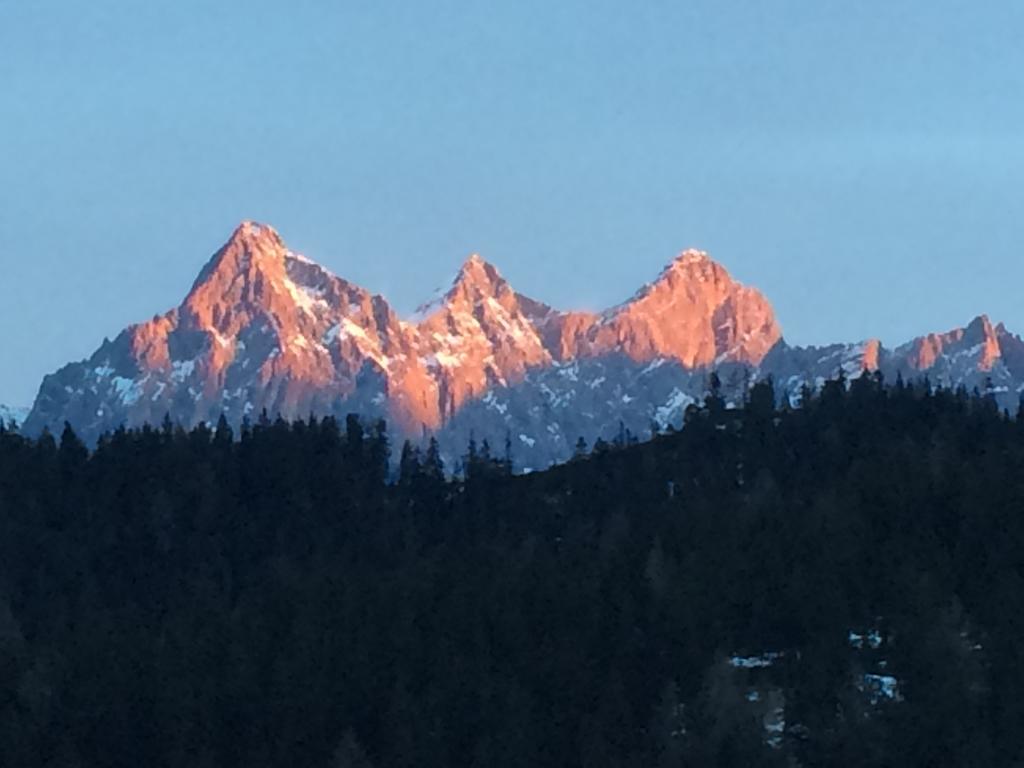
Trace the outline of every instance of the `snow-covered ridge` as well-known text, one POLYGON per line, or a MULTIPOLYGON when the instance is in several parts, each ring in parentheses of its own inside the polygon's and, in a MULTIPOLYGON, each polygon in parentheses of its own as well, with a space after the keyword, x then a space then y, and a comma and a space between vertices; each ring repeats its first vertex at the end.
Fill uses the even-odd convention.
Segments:
POLYGON ((6 425, 13 422, 19 425, 23 424, 28 416, 31 409, 27 407, 13 406, 4 405, 0 404, 0 422, 6 425))
POLYGON ((802 385, 817 386, 840 371, 850 378, 879 368, 887 377, 929 375, 933 382, 986 389, 1009 408, 1024 385, 1024 341, 982 316, 960 329, 922 337, 890 351, 873 341, 805 349, 785 344, 769 301, 755 289, 739 284, 703 250, 685 250, 628 301, 604 312, 561 311, 515 291, 495 266, 475 254, 464 260, 453 280, 407 321, 398 316, 386 299, 331 273, 311 259, 291 251, 272 226, 244 221, 206 264, 181 305, 126 330, 88 357, 45 378, 30 414, 14 413, 30 433, 59 430, 67 419, 89 440, 122 424, 159 423, 166 415, 186 426, 215 421, 222 414, 235 424, 262 411, 290 418, 355 412, 386 420, 397 439, 436 434, 450 455, 456 455, 472 435, 498 446, 509 434, 519 453, 517 464, 539 468, 571 456, 577 440, 615 439, 620 429, 637 436, 681 426, 688 406, 703 399, 712 367, 720 372, 729 403, 740 402, 751 382, 771 374, 782 397, 798 398, 802 385))

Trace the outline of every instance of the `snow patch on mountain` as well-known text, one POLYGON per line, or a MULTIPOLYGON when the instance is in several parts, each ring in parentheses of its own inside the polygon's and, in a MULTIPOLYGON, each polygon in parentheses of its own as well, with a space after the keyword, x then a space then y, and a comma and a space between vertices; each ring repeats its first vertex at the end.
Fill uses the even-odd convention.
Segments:
POLYGON ((0 405, 0 422, 6 424, 14 423, 20 426, 24 423, 30 411, 30 408, 17 406, 0 405))

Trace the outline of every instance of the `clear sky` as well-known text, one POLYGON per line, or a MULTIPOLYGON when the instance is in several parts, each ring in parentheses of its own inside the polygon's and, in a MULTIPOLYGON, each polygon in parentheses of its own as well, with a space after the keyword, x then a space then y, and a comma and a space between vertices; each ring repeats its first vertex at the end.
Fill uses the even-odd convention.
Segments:
POLYGON ((243 217, 273 223, 291 246, 409 311, 475 250, 498 265, 518 290, 562 307, 600 307, 621 301, 686 246, 706 249, 742 281, 760 287, 774 304, 788 341, 802 344, 879 337, 891 345, 917 334, 961 325, 982 311, 1024 333, 1024 4, 1016 0, 688 1, 512 0, 508 2, 269 0, 0 0, 0 403, 29 404, 44 373, 91 353, 103 337, 178 304, 204 262, 243 217))

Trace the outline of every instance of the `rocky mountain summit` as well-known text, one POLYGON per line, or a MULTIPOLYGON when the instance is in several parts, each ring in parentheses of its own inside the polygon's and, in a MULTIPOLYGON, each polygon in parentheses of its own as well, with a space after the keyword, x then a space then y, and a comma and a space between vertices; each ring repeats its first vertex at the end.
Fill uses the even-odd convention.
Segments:
POLYGON ((880 368, 886 375, 929 376, 934 383, 990 388, 1001 399, 1015 402, 1024 378, 1024 341, 981 316, 962 329, 926 336, 888 351, 876 341, 801 349, 787 345, 768 300, 757 290, 739 284, 703 251, 686 250, 629 300, 603 312, 561 311, 516 292, 495 267, 477 255, 469 256, 450 285, 408 319, 400 317, 384 298, 341 278, 288 248, 274 228, 247 220, 209 260, 180 306, 107 340, 85 361, 72 363, 45 378, 23 428, 29 434, 59 430, 67 420, 89 441, 118 426, 160 422, 166 416, 186 426, 215 421, 223 414, 235 426, 264 412, 288 418, 355 412, 369 418, 385 418, 396 438, 436 435, 450 460, 463 450, 471 435, 497 446, 509 440, 517 466, 536 469, 570 456, 577 439, 609 438, 627 429, 637 435, 680 423, 685 407, 704 395, 710 370, 717 369, 730 397, 739 398, 749 381, 772 374, 783 393, 794 397, 805 383, 813 386, 841 370, 850 375, 880 368))

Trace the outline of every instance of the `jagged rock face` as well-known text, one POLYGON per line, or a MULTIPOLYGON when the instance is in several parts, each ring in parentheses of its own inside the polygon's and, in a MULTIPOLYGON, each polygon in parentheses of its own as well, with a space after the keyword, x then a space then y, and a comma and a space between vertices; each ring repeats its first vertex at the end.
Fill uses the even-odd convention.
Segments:
POLYGON ((536 325, 546 348, 556 362, 565 362, 587 353, 590 349, 588 337, 599 318, 597 314, 585 312, 560 312, 549 310, 546 314, 537 316, 536 325))
MULTIPOLYGON (((65 418, 89 436, 125 423, 159 422, 165 414, 184 424, 215 420, 223 412, 233 423, 263 410, 291 417, 312 413, 334 413, 347 406, 382 415, 389 380, 408 387, 427 377, 418 367, 413 332, 401 322, 385 300, 339 278, 288 249, 272 228, 246 221, 208 263, 180 307, 143 324, 130 327, 111 342, 105 342, 88 361, 70 365, 45 379, 25 430, 54 429, 65 418)), ((416 399, 395 396, 394 413, 399 422, 421 416, 416 399)))
POLYGON ((866 371, 878 370, 886 353, 876 339, 850 344, 835 344, 822 347, 791 347, 781 341, 773 347, 763 359, 756 373, 761 377, 771 376, 784 394, 795 404, 799 398, 801 389, 805 386, 816 388, 840 373, 847 378, 853 378, 861 375, 866 371))
POLYGON ((849 377, 877 369, 888 376, 929 374, 935 382, 989 388, 1008 406, 1024 382, 1024 341, 981 316, 963 329, 922 337, 890 351, 874 341, 810 349, 787 346, 768 302, 758 291, 740 285, 702 251, 686 251, 630 300, 605 312, 560 311, 516 292, 494 267, 476 255, 467 259, 450 286, 409 320, 401 320, 386 301, 290 251, 272 227, 245 221, 208 263, 179 307, 105 341, 87 361, 71 364, 44 379, 24 431, 59 430, 66 419, 89 441, 118 426, 160 422, 166 414, 185 427, 226 416, 234 425, 263 411, 288 418, 355 412, 388 420, 397 438, 437 433, 449 459, 456 457, 472 435, 495 446, 509 438, 518 465, 538 468, 571 455, 577 437, 614 439, 621 428, 636 434, 681 423, 685 407, 703 397, 710 368, 718 369, 728 397, 739 400, 752 380, 773 375, 781 394, 796 398, 803 385, 817 386, 840 371, 849 377))
POLYGON ((124 423, 159 422, 165 414, 186 425, 215 420, 223 413, 234 423, 265 410, 290 418, 316 413, 358 412, 372 416, 386 416, 401 433, 415 435, 445 427, 469 403, 479 401, 489 392, 529 381, 529 373, 578 359, 622 355, 636 364, 668 359, 690 368, 728 359, 756 363, 780 335, 768 304, 757 292, 741 287, 705 255, 688 251, 630 301, 606 313, 562 312, 515 292, 494 266, 475 255, 466 260, 450 287, 408 322, 401 320, 383 298, 349 283, 289 249, 272 227, 245 221, 207 264, 179 308, 128 329, 111 342, 106 342, 85 362, 72 364, 44 380, 26 430, 57 429, 65 418, 90 437, 124 423))
MULTIPOLYGON (((441 421, 450 420, 465 402, 481 396, 492 387, 520 381, 528 369, 549 365, 552 361, 535 324, 541 305, 518 295, 493 266, 474 254, 465 262, 449 290, 438 301, 420 308, 418 313, 422 320, 416 325, 417 351, 436 380, 441 421)), ((435 419, 428 427, 439 426, 435 419)))
POLYGON ((1024 346, 1019 337, 1009 333, 1002 324, 994 328, 987 315, 979 315, 966 326, 940 334, 931 334, 913 340, 895 349, 890 364, 890 372, 909 378, 926 374, 932 383, 949 387, 963 386, 970 390, 976 389, 993 394, 1002 407, 1015 410, 1024 379, 1024 346))
POLYGON ((758 291, 741 286, 732 280, 727 271, 702 252, 690 250, 685 252, 666 268, 655 282, 645 287, 629 302, 605 314, 587 334, 585 352, 589 357, 620 351, 639 363, 659 358, 675 359, 688 368, 698 368, 724 362, 740 362, 756 365, 782 335, 770 305, 758 291))
MULTIPOLYGON (((624 431, 639 437, 682 423, 686 407, 698 401, 707 390, 707 372, 685 369, 678 361, 662 358, 640 365, 624 354, 616 353, 599 357, 582 358, 529 371, 524 380, 514 385, 494 387, 482 397, 466 404, 439 435, 443 454, 449 464, 458 460, 470 436, 490 440, 492 451, 501 452, 503 442, 508 440, 517 465, 523 469, 539 469, 572 456, 579 437, 591 445, 598 439, 614 442, 624 431)), ((730 392, 743 396, 736 386, 743 381, 737 376, 727 376, 730 392)))
POLYGON ((896 349, 895 354, 898 363, 913 371, 931 371, 937 368, 951 370, 959 365, 982 371, 990 371, 1001 356, 1000 342, 995 330, 987 316, 982 315, 976 318, 966 327, 939 334, 931 334, 916 339, 896 349))
POLYGON ((1010 333, 1000 322, 995 329, 995 335, 998 342, 1000 356, 1003 363, 1015 381, 1024 381, 1024 342, 1018 335, 1010 333))
POLYGON ((891 350, 885 348, 876 340, 822 347, 790 347, 781 342, 766 355, 758 369, 761 376, 771 374, 794 401, 802 385, 817 387, 840 372, 851 379, 865 371, 880 371, 888 382, 900 377, 905 380, 928 379, 933 386, 960 387, 990 394, 995 397, 1000 406, 1015 412, 1020 394, 1024 389, 1024 342, 1001 324, 994 327, 987 316, 981 314, 964 327, 916 338, 891 350))

